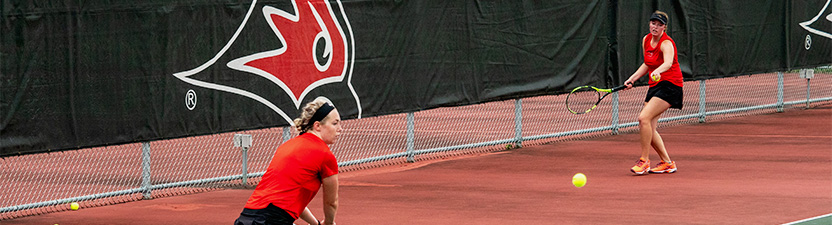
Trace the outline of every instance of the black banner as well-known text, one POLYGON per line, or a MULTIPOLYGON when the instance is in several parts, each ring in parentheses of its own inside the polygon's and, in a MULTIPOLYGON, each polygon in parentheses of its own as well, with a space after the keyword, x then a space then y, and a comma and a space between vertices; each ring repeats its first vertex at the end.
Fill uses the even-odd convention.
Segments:
POLYGON ((687 79, 703 79, 787 70, 797 68, 807 68, 830 64, 832 57, 832 11, 829 0, 802 1, 758 0, 723 1, 620 1, 619 6, 618 31, 621 65, 620 75, 628 76, 636 70, 641 62, 640 48, 641 38, 648 33, 647 22, 632 22, 636 21, 648 21, 651 12, 657 9, 667 12, 670 16, 667 33, 676 42, 680 65, 687 79))
POLYGON ((318 96, 330 97, 345 119, 357 118, 531 96, 562 93, 571 87, 589 84, 609 87, 627 78, 641 63, 640 40, 647 33, 649 13, 657 9, 670 13, 668 34, 676 41, 685 79, 704 79, 832 64, 832 20, 828 1, 568 1, 412 1, 398 0, 340 1, 332 0, 276 1, 118 1, 96 2, 58 1, 23 2, 3 0, 0 9, 0 157, 287 125, 302 105, 318 96))

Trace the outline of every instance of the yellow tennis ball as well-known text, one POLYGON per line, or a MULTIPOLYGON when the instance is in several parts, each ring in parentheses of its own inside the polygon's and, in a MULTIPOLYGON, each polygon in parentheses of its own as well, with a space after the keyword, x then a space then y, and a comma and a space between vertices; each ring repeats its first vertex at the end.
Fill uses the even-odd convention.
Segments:
POLYGON ((574 175, 572 181, 573 185, 577 187, 583 187, 586 183, 586 177, 585 175, 581 173, 578 173, 574 175))
POLYGON ((78 210, 80 207, 80 205, 76 202, 72 202, 70 205, 70 209, 74 211, 78 210))
POLYGON ((658 82, 660 79, 660 75, 656 74, 657 75, 651 75, 651 79, 655 82, 658 82))

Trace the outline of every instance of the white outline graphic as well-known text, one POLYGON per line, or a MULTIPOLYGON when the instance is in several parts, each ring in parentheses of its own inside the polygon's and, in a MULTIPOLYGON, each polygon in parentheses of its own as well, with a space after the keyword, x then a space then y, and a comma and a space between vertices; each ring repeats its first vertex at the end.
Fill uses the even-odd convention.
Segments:
MULTIPOLYGON (((823 16, 824 13, 829 6, 832 1, 832 0, 828 0, 827 2, 818 14, 817 16, 810 20, 809 21, 801 22, 798 24, 801 26, 805 29, 810 32, 827 38, 832 39, 832 34, 825 31, 818 30, 809 26, 823 16)), ((823 18, 832 22, 832 11, 830 14, 823 18)))
MULTIPOLYGON (((300 107, 300 101, 313 89, 325 84, 343 81, 343 77, 347 75, 347 85, 356 101, 358 112, 358 118, 361 118, 362 110, 360 100, 351 83, 352 74, 354 63, 354 42, 352 30, 340 0, 336 0, 346 25, 349 36, 345 35, 336 17, 329 1, 324 1, 329 10, 330 14, 345 42, 347 42, 347 38, 351 39, 350 44, 344 43, 346 50, 345 55, 346 64, 341 76, 322 79, 310 84, 301 94, 297 100, 291 90, 280 80, 268 73, 256 68, 243 65, 253 59, 283 54, 286 49, 285 40, 279 31, 267 15, 276 14, 296 22, 300 19, 296 16, 270 6, 263 6, 263 14, 284 47, 274 50, 254 54, 229 61, 226 66, 236 70, 252 73, 268 79, 285 91, 292 99, 296 109, 300 107)), ((237 39, 247 23, 256 5, 257 0, 253 0, 241 24, 227 43, 214 57, 198 67, 190 70, 174 73, 174 76, 187 83, 201 87, 223 91, 244 96, 255 100, 265 105, 283 117, 289 124, 293 123, 292 119, 281 109, 273 103, 258 95, 245 90, 218 84, 197 80, 189 77, 202 71, 216 63, 225 53, 237 39)), ((324 53, 324 56, 330 56, 327 62, 322 66, 315 62, 319 70, 326 69, 330 66, 332 58, 329 54, 333 51, 330 43, 324 53)), ((327 36, 328 32, 321 19, 311 3, 309 3, 317 21, 323 30, 316 38, 322 35, 327 36)), ((298 10, 296 0, 291 0, 296 14, 298 10)), ((332 42, 326 38, 327 44, 332 42)))

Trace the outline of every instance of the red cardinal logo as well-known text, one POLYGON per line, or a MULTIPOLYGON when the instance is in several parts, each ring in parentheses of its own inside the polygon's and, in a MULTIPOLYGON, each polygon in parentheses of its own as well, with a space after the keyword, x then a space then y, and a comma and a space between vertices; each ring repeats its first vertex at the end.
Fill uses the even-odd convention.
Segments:
MULTIPOLYGON (((293 13, 269 6, 262 7, 262 15, 281 44, 275 49, 252 54, 229 61, 226 65, 232 69, 258 75, 267 79, 282 89, 292 100, 296 109, 300 107, 301 102, 310 91, 324 84, 341 82, 350 75, 352 51, 350 46, 352 33, 340 2, 335 0, 336 6, 325 0, 312 0, 296 1, 292 0, 293 13), (339 23, 334 10, 340 10, 346 22, 345 27, 339 23)), ((282 116, 291 124, 291 118, 272 102, 254 93, 233 87, 194 79, 189 77, 202 71, 215 63, 230 47, 242 31, 255 8, 256 0, 252 4, 242 23, 225 47, 212 59, 199 67, 174 74, 179 79, 198 86, 239 94, 256 100, 271 108, 282 116)), ((359 99, 350 83, 348 85, 358 105, 360 119, 361 109, 359 99)))
POLYGON ((293 1, 295 15, 269 6, 263 7, 263 14, 278 39, 282 42, 283 47, 274 50, 253 54, 228 62, 229 67, 238 70, 253 73, 265 77, 281 87, 292 96, 296 106, 300 106, 300 100, 311 90, 323 84, 342 81, 346 71, 347 56, 345 35, 334 19, 328 4, 323 1, 309 1, 298 4, 293 1))

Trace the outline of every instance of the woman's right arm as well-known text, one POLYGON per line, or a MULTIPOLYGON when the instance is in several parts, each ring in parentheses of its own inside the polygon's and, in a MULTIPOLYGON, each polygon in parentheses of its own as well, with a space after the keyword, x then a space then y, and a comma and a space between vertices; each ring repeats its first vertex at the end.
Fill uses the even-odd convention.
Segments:
MULTIPOLYGON (((648 67, 643 62, 639 67, 623 84, 627 85, 627 89, 633 88, 632 87, 633 83, 639 79, 647 73, 648 67)), ((644 43, 646 39, 650 34, 644 36, 641 43, 642 43, 642 52, 644 52, 644 43)))
POLYGON ((323 224, 329 225, 333 225, 338 206, 338 187, 339 189, 338 174, 324 178, 322 181, 323 191, 323 199, 324 219, 323 224))
POLYGON ((639 79, 646 74, 648 68, 643 62, 640 67, 629 77, 629 79, 624 82, 625 86, 626 84, 628 88, 632 88, 633 83, 639 79))

